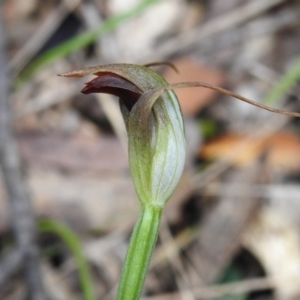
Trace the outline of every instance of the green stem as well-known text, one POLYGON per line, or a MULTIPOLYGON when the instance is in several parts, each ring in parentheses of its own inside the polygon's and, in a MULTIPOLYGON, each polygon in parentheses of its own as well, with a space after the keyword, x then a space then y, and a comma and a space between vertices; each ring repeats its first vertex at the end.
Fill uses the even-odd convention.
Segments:
POLYGON ((148 205, 145 205, 142 209, 140 217, 134 229, 130 242, 122 272, 118 293, 117 300, 138 300, 142 291, 151 256, 157 239, 162 211, 162 207, 156 207, 148 205))

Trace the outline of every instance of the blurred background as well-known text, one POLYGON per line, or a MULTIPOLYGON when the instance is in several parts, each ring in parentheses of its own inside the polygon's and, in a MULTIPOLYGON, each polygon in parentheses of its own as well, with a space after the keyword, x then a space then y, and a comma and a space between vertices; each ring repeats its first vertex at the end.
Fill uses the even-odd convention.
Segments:
MULTIPOLYGON (((80 91, 87 79, 57 77, 57 74, 100 64, 124 62, 142 64, 167 60, 175 65, 179 73, 165 66, 152 67, 170 82, 202 81, 223 87, 263 104, 291 111, 299 111, 300 46, 300 2, 277 0, 74 0, 7 0, 2 2, 2 20, 6 38, 7 64, 10 87, 9 99, 12 111, 11 119, 22 160, 21 171, 25 179, 37 224, 37 246, 40 252, 39 267, 45 294, 52 300, 89 300, 82 290, 82 276, 92 284, 96 299, 114 299, 117 285, 132 228, 138 216, 139 206, 128 170, 126 133, 116 98, 109 95, 82 95, 80 91), (89 265, 91 276, 79 275, 80 261, 74 254, 80 247, 76 239, 81 241, 84 257, 89 265), (45 217, 51 220, 47 226, 41 222, 45 217)), ((300 120, 271 113, 204 88, 191 88, 177 91, 185 120, 188 151, 185 171, 176 192, 166 206, 159 238, 145 286, 143 299, 158 300, 232 299, 237 300, 300 299, 300 120)), ((28 290, 28 273, 22 274, 22 260, 14 264, 15 235, 14 218, 4 184, 5 172, 0 179, 0 256, 7 269, 0 267, 0 299, 11 300, 32 299, 28 290)))

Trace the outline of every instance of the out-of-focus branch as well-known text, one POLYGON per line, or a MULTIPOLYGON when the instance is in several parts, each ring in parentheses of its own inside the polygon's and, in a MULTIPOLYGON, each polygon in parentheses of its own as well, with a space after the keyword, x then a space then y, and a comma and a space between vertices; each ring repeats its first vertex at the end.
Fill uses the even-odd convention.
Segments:
POLYGON ((29 298, 32 300, 42 300, 46 299, 43 287, 39 263, 39 252, 35 242, 36 232, 36 224, 32 210, 27 186, 21 172, 21 163, 15 138, 12 127, 12 116, 9 103, 9 89, 11 85, 8 77, 7 70, 6 44, 1 14, 0 21, 0 164, 3 172, 3 176, 10 208, 11 221, 16 239, 18 249, 22 254, 24 262, 24 272, 26 281, 28 286, 29 298))
POLYGON ((0 263, 0 289, 4 287, 5 285, 17 271, 21 270, 20 269, 23 265, 23 252, 21 251, 17 248, 18 249, 13 249, 7 254, 3 257, 0 263))

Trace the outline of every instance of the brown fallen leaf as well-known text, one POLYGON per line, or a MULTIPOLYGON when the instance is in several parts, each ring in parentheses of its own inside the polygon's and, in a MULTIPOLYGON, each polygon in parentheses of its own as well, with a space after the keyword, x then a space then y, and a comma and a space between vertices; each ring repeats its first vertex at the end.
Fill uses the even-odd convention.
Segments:
POLYGON ((199 154, 201 158, 208 160, 222 159, 229 160, 233 163, 234 166, 241 167, 246 167, 253 163, 263 155, 266 155, 266 164, 274 171, 284 171, 290 173, 295 172, 300 170, 300 140, 296 134, 289 132, 281 132, 268 137, 262 137, 251 139, 248 143, 247 147, 232 156, 232 152, 239 147, 240 144, 246 141, 247 136, 241 135, 228 134, 205 144, 200 150, 199 154))

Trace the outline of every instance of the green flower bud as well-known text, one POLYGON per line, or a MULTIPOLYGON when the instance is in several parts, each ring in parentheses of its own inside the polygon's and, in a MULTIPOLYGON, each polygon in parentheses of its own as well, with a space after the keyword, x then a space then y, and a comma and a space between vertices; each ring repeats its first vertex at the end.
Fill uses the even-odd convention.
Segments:
POLYGON ((136 191, 142 204, 149 204, 163 207, 172 194, 181 176, 184 165, 186 148, 185 143, 184 125, 181 110, 175 93, 171 90, 163 90, 162 88, 168 86, 167 81, 148 67, 130 64, 113 64, 88 68, 63 74, 61 76, 72 77, 80 77, 92 74, 98 76, 86 84, 82 91, 84 93, 108 93, 119 97, 121 110, 127 129, 129 141, 129 163, 136 191))

